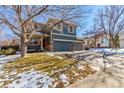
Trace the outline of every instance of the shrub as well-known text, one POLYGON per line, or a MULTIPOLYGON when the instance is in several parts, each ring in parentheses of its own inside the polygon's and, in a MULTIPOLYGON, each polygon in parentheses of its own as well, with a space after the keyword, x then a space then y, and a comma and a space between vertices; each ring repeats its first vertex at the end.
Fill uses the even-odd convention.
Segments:
POLYGON ((4 53, 4 49, 0 50, 0 55, 3 55, 4 53))
POLYGON ((12 55, 16 53, 16 50, 12 48, 7 48, 9 49, 4 49, 0 50, 0 55, 12 55))

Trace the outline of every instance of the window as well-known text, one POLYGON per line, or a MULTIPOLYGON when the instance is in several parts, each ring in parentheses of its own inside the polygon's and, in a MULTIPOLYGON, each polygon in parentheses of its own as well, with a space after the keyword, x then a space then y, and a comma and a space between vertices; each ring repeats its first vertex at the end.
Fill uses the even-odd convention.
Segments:
POLYGON ((70 32, 73 32, 73 28, 74 27, 70 26, 70 32))
POLYGON ((99 43, 98 42, 97 47, 100 47, 102 45, 99 43))
POLYGON ((38 45, 39 44, 38 39, 34 38, 33 38, 30 43, 30 45, 38 45))
POLYGON ((69 32, 72 33, 74 32, 74 27, 73 26, 69 26, 69 32))
POLYGON ((104 40, 103 42, 104 38, 102 36, 102 40, 101 43, 104 43, 104 40))

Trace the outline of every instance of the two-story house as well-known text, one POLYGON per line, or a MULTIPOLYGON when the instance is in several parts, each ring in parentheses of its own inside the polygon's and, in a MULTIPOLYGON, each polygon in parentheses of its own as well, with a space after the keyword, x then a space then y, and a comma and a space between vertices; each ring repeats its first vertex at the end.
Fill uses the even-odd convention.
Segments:
POLYGON ((120 46, 120 48, 124 48, 124 31, 120 32, 119 34, 120 46))
POLYGON ((82 49, 82 41, 77 40, 76 33, 77 24, 76 24, 72 22, 67 21, 63 22, 60 23, 55 26, 54 27, 51 31, 45 32, 45 33, 41 31, 42 29, 46 29, 45 28, 44 24, 46 24, 51 25, 55 23, 55 22, 59 20, 57 19, 50 19, 46 22, 47 23, 41 24, 36 25, 36 29, 39 29, 39 31, 38 31, 34 34, 32 39, 28 46, 28 50, 40 50, 45 51, 43 50, 56 51, 77 51, 82 49))

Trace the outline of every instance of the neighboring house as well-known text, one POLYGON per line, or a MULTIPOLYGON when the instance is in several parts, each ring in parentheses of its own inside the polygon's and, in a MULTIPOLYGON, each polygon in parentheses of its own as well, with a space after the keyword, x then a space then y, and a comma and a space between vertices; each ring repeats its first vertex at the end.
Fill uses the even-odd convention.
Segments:
POLYGON ((40 30, 36 32, 33 36, 31 41, 28 46, 28 50, 40 50, 45 51, 43 50, 54 51, 77 51, 82 49, 82 41, 78 40, 77 41, 76 32, 77 24, 76 24, 72 22, 67 21, 59 24, 54 27, 53 30, 49 31, 48 32, 44 34, 41 30, 44 28, 45 30, 45 28, 44 24, 49 25, 51 25, 57 22, 59 20, 57 19, 50 19, 45 23, 43 24, 39 23, 40 24, 36 25, 35 29, 39 29, 40 30))
POLYGON ((0 46, 1 48, 5 46, 9 46, 10 45, 10 41, 8 40, 0 40, 0 46))
POLYGON ((9 32, 0 30, 0 49, 5 49, 12 46, 15 47, 15 45, 19 45, 20 40, 16 37, 18 36, 13 35, 10 33, 9 32))
MULTIPOLYGON (((106 48, 110 47, 110 46, 109 42, 110 44, 109 39, 109 34, 108 36, 105 32, 101 32, 95 35, 84 37, 82 38, 83 42, 83 47, 86 48, 106 48)), ((81 37, 80 38, 81 40, 81 37)))
POLYGON ((16 38, 12 38, 8 40, 7 37, 6 39, 0 40, 0 50, 3 49, 10 48, 8 47, 18 48, 19 50, 19 44, 20 40, 16 38))
POLYGON ((111 47, 110 46, 110 44, 109 35, 103 32, 99 33, 99 35, 97 37, 96 47, 107 48, 111 47))
POLYGON ((119 33, 120 44, 120 48, 124 48, 124 31, 123 31, 119 33))
POLYGON ((12 38, 10 42, 10 46, 16 46, 20 45, 20 41, 19 37, 16 36, 12 38))

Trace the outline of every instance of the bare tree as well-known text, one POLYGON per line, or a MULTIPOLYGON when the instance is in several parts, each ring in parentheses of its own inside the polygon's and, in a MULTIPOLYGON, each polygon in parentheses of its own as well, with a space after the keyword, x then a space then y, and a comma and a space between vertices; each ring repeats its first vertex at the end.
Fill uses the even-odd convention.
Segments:
POLYGON ((10 29, 15 34, 19 36, 21 41, 21 57, 22 57, 26 56, 27 52, 27 48, 28 44, 30 41, 33 35, 37 30, 36 30, 34 25, 34 21, 43 18, 43 19, 52 17, 53 18, 59 18, 59 21, 58 21, 51 25, 49 24, 45 25, 46 28, 45 28, 44 32, 51 31, 54 27, 55 26, 60 23, 66 21, 73 21, 82 18, 86 12, 84 8, 81 7, 83 6, 51 6, 45 5, 41 6, 37 6, 33 5, 35 6, 0 6, 0 19, 1 23, 5 24, 6 26, 6 28, 10 29), (39 19, 37 18, 40 17, 39 19))
POLYGON ((39 15, 47 11, 48 11, 47 8, 49 6, 37 6, 39 7, 35 6, 1 6, 0 16, 0 20, 12 31, 13 31, 13 33, 19 36, 21 41, 21 56, 24 57, 26 55, 27 51, 27 45, 35 31, 32 23, 33 19, 34 18, 38 15, 39 15), (27 32, 30 32, 30 34, 28 37, 27 32))
MULTIPOLYGON (((107 36, 109 36, 110 47, 115 48, 117 48, 119 45, 119 33, 124 30, 124 6, 116 6, 112 5, 114 6, 106 6, 102 9, 99 10, 97 15, 96 17, 96 21, 95 25, 97 26, 97 30, 95 26, 90 30, 86 32, 91 35, 93 33, 96 38, 95 37, 93 41, 95 42, 98 35, 99 31, 103 31, 105 33, 106 37, 106 39, 108 39, 107 36)), ((106 57, 113 55, 113 53, 111 53, 103 52, 102 54, 104 55, 100 56, 103 58, 104 68, 103 66, 103 71, 106 72, 106 67, 107 69, 106 64, 108 64, 110 62, 112 62, 106 57)))
POLYGON ((107 33, 109 34, 110 38, 110 44, 111 42, 110 47, 116 48, 117 46, 115 45, 118 45, 117 38, 118 40, 119 31, 120 33, 123 29, 124 31, 124 6, 118 6, 112 5, 114 6, 104 6, 106 7, 102 10, 99 10, 98 17, 99 23, 98 23, 101 29, 107 33))

